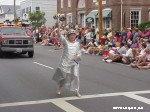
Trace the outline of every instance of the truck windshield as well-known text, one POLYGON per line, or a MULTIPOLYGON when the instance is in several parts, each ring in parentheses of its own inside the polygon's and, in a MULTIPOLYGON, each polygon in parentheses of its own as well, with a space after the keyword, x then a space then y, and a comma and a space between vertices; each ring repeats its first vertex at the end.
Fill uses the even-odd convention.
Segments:
POLYGON ((2 28, 0 29, 0 33, 4 35, 26 35, 25 30, 22 28, 17 28, 11 27, 13 28, 2 28))

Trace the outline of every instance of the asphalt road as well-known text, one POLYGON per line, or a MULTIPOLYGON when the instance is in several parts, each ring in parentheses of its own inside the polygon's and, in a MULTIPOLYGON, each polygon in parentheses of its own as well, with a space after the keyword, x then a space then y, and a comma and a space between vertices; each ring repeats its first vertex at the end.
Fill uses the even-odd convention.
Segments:
POLYGON ((33 58, 30 58, 26 55, 10 55, 0 60, 0 112, 67 112, 129 112, 150 112, 150 70, 141 70, 130 68, 129 66, 120 64, 112 63, 106 63, 102 61, 102 57, 85 54, 83 54, 82 59, 80 63, 80 92, 82 95, 81 99, 73 95, 76 94, 64 89, 60 96, 56 95, 56 89, 57 87, 55 82, 51 80, 59 61, 61 54, 62 50, 53 50, 53 46, 45 46, 35 45, 35 54, 33 58))

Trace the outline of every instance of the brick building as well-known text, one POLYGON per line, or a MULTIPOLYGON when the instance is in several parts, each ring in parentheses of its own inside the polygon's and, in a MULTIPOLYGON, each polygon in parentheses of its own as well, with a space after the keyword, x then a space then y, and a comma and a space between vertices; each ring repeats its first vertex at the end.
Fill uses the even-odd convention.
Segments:
MULTIPOLYGON (((103 0, 102 2, 103 6, 102 4, 103 12, 102 10, 103 20, 103 27, 104 29, 109 27, 115 29, 113 30, 118 30, 122 28, 120 27, 134 27, 141 23, 146 21, 150 21, 150 0, 103 0)), ((71 23, 75 24, 79 24, 83 27, 89 24, 93 24, 94 26, 98 27, 98 5, 97 0, 57 0, 57 12, 65 16, 66 18, 65 24, 71 23)))

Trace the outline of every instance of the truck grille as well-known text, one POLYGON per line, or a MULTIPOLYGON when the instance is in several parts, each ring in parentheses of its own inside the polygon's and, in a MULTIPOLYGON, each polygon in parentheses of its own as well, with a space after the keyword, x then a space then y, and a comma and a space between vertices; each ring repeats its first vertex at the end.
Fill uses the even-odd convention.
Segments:
POLYGON ((14 44, 14 40, 9 40, 9 44, 14 44))
POLYGON ((28 44, 28 40, 23 40, 23 44, 28 44))
POLYGON ((22 40, 15 40, 15 44, 20 45, 22 44, 22 40))
POLYGON ((28 45, 28 40, 9 40, 9 44, 12 45, 28 45))

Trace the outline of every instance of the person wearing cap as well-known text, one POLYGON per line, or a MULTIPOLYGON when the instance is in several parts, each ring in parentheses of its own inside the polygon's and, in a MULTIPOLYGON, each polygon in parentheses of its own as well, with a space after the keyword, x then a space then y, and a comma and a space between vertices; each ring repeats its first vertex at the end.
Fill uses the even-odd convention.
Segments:
POLYGON ((64 47, 63 51, 58 67, 55 72, 52 79, 53 80, 57 82, 58 86, 57 94, 60 95, 61 93, 62 87, 64 87, 70 90, 71 91, 73 91, 77 94, 75 95, 79 97, 81 96, 79 92, 79 62, 81 59, 81 51, 79 43, 75 40, 76 38, 76 34, 75 30, 72 29, 68 32, 67 37, 64 37, 64 36, 60 34, 60 26, 58 22, 58 30, 57 34, 61 41, 64 47))

